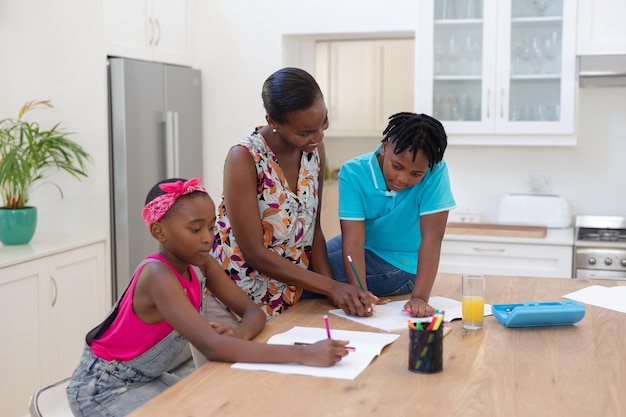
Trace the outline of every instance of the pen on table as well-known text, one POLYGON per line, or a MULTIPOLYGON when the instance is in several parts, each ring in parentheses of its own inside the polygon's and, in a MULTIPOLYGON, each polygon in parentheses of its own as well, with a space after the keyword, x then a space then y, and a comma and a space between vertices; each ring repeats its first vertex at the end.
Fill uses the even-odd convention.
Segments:
MULTIPOLYGON (((301 342, 294 342, 294 345, 298 345, 305 346, 311 345, 311 343, 301 342)), ((350 352, 355 352, 356 350, 356 348, 351 346, 345 346, 345 350, 346 349, 350 352)))

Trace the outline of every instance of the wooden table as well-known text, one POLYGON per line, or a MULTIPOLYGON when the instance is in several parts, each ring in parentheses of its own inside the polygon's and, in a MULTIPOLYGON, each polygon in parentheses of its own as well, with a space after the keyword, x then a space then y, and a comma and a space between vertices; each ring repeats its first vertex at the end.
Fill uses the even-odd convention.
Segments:
MULTIPOLYGON (((509 329, 502 325, 492 316, 486 317, 484 329, 477 331, 464 331, 459 320, 445 324, 453 329, 444 339, 444 371, 437 374, 418 374, 408 371, 408 350, 407 331, 398 332, 402 335, 388 347, 354 381, 232 369, 228 363, 208 363, 159 396, 132 413, 131 417, 176 416, 196 417, 205 416, 262 417, 267 416, 375 416, 517 416, 626 416, 626 314, 588 305, 584 319, 573 326, 509 329)), ((561 300, 562 295, 593 284, 608 286, 626 285, 626 281, 589 281, 566 279, 488 276, 486 284, 486 302, 492 304, 561 300)), ((320 327, 320 316, 333 307, 325 300, 308 300, 302 302, 269 323, 256 340, 265 341, 273 334, 285 331, 296 325, 320 327)), ((461 300, 461 279, 459 274, 440 274, 431 293, 461 300)), ((377 331, 372 328, 336 316, 333 320, 333 327, 352 330, 377 331)))

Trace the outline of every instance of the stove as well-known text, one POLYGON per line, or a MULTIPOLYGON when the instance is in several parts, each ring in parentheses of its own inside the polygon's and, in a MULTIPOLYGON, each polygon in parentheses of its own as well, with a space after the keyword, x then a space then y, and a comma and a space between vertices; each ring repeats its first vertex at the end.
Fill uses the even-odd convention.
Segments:
POLYGON ((573 269, 575 278, 592 279, 621 279, 626 280, 626 217, 618 216, 577 216, 575 224, 574 261, 573 269))

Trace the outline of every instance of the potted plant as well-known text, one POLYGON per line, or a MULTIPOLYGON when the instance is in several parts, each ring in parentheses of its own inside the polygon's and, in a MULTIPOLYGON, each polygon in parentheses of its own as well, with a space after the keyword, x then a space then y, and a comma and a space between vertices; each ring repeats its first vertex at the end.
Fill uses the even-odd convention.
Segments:
MULTIPOLYGON (((35 121, 28 121, 23 117, 29 112, 36 109, 53 107, 49 100, 27 102, 22 106, 17 119, 9 118, 0 120, 0 194, 3 204, 0 208, 0 241, 5 244, 16 245, 28 243, 32 238, 36 227, 37 213, 36 207, 27 206, 33 185, 44 178, 45 171, 52 168, 64 171, 79 179, 87 176, 86 166, 91 160, 90 155, 78 144, 67 137, 72 134, 62 130, 59 122, 46 131, 35 121)), ((59 191, 63 198, 62 189, 56 184, 52 183, 59 191)))

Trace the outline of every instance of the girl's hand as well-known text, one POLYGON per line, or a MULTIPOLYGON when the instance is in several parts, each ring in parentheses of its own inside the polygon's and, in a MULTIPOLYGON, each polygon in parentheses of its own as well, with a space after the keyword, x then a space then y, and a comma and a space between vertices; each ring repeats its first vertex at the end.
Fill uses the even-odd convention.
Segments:
POLYGON ((391 302, 391 299, 380 299, 377 301, 377 305, 383 305, 388 303, 391 302))
POLYGON ((426 317, 431 316, 435 313, 435 309, 429 305, 426 301, 418 297, 413 297, 404 305, 404 309, 410 312, 411 316, 416 317, 426 317))
POLYGON ((301 350, 300 360, 298 362, 304 365, 322 367, 328 367, 333 365, 341 360, 341 358, 347 355, 348 351, 345 347, 350 342, 346 341, 339 341, 331 339, 324 339, 313 344, 300 346, 295 347, 301 350))
POLYGON ((235 329, 229 325, 218 322, 215 322, 211 321, 209 323, 216 332, 221 335, 236 336, 235 329))

